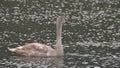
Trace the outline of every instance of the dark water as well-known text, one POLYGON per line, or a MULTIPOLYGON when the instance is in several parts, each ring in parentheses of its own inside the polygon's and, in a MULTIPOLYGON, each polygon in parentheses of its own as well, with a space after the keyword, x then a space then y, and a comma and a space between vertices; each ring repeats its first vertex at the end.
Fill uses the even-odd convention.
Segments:
POLYGON ((120 36, 120 0, 27 0, 27 2, 22 2, 18 0, 14 1, 6 0, 0 0, 0 68, 120 68, 120 42, 119 44, 120 36), (19 57, 12 53, 7 50, 7 47, 15 47, 23 45, 26 43, 36 42, 46 44, 52 47, 54 47, 56 41, 55 26, 55 21, 58 16, 63 14, 66 18, 66 23, 63 24, 63 28, 62 39, 64 47, 64 51, 65 55, 62 57, 19 57))

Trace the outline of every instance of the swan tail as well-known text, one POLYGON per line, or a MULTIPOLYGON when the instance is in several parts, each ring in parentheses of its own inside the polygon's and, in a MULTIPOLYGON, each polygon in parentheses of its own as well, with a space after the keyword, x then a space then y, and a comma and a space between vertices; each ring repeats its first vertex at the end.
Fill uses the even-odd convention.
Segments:
POLYGON ((16 50, 16 48, 9 48, 8 46, 8 50, 12 52, 15 52, 16 50))

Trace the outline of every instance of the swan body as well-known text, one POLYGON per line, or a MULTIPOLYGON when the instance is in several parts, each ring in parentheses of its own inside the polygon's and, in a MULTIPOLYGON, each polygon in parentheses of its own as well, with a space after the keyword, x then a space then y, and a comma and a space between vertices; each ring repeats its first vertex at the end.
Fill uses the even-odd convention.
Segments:
POLYGON ((55 49, 54 49, 49 46, 43 44, 37 43, 28 43, 28 44, 14 48, 9 48, 8 47, 9 51, 14 52, 19 55, 26 56, 57 56, 56 52, 55 54, 55 49))
POLYGON ((64 24, 65 20, 64 16, 60 16, 57 18, 56 29, 56 36, 57 34, 56 40, 57 40, 55 49, 54 49, 49 46, 43 44, 37 43, 29 43, 22 46, 21 46, 14 48, 8 48, 8 50, 15 53, 19 55, 26 56, 62 56, 63 54, 63 47, 61 39, 62 24, 63 22, 64 24))

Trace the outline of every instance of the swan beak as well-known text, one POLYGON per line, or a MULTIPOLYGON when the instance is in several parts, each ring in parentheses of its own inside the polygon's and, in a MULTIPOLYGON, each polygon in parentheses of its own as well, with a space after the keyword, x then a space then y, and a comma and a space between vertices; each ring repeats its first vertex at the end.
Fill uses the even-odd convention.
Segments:
POLYGON ((8 46, 8 50, 12 52, 15 52, 17 50, 14 48, 9 48, 8 46))

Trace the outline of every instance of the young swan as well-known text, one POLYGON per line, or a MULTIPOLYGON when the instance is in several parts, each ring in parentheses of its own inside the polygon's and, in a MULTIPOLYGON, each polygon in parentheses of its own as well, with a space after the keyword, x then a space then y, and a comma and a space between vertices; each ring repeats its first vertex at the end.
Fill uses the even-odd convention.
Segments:
POLYGON ((14 48, 8 48, 9 51, 14 52, 19 55, 26 56, 46 56, 44 57, 51 56, 60 56, 64 55, 63 52, 63 47, 61 38, 62 34, 61 35, 62 29, 62 23, 66 22, 65 21, 65 17, 64 16, 60 16, 57 18, 56 27, 56 36, 57 34, 56 40, 57 40, 55 49, 54 49, 49 46, 43 44, 37 43, 33 43, 25 44, 25 45, 14 48))

